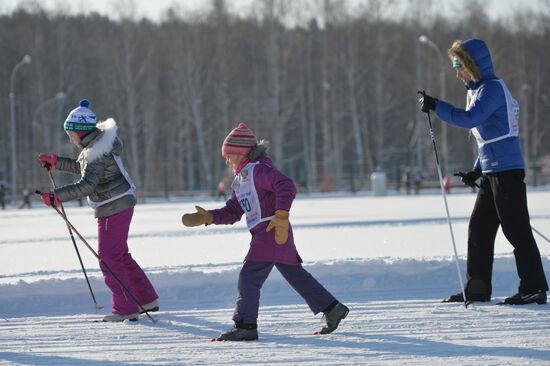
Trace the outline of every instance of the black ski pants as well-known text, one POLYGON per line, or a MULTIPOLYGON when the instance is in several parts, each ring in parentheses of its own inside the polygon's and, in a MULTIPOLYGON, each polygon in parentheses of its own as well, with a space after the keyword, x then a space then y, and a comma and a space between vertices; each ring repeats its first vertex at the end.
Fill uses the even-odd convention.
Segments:
POLYGON ((514 248, 514 253, 518 275, 520 279, 519 292, 530 292, 538 290, 548 291, 548 287, 543 268, 540 253, 532 233, 527 205, 526 187, 524 182, 525 172, 523 169, 484 174, 480 182, 480 187, 469 224, 467 269, 469 282, 473 280, 480 280, 485 284, 489 297, 491 293, 491 284, 495 238, 500 225, 505 236, 514 248))

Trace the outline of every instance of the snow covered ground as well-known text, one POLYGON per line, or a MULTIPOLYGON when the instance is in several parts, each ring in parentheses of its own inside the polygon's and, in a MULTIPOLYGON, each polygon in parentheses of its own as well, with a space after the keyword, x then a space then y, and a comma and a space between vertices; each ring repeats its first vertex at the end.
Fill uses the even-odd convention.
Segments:
MULTIPOLYGON (((460 290, 442 198, 437 195, 371 197, 364 194, 297 198, 291 212, 296 242, 306 268, 338 298, 350 306, 351 312, 334 334, 320 337, 311 334, 322 326, 321 317, 312 315, 304 303, 274 270, 262 291, 259 325, 260 341, 248 343, 212 343, 208 340, 230 327, 238 272, 248 246, 249 235, 244 225, 185 228, 180 223, 181 213, 193 211, 194 203, 211 209, 222 204, 207 200, 140 204, 136 208, 129 241, 132 254, 145 269, 160 295, 161 311, 153 315, 158 320, 155 324, 143 315, 138 322, 111 324, 93 322, 110 312, 110 294, 103 282, 95 259, 83 245, 76 239, 97 300, 104 308, 96 313, 65 224, 53 210, 46 208, 0 211, 0 365, 192 365, 275 364, 320 365, 465 364, 469 365, 550 364, 550 305, 532 305, 521 307, 495 306, 498 300, 515 293, 518 283, 511 247, 500 232, 497 237, 493 282, 493 303, 475 304, 466 309, 461 304, 440 304, 440 299, 460 290)), ((463 191, 448 196, 462 275, 465 271, 467 220, 476 196, 463 191)), ((528 195, 532 226, 550 236, 550 191, 531 191, 528 195)), ((92 246, 96 247, 96 226, 91 209, 68 206, 67 216, 92 246)), ((550 243, 535 235, 541 251, 546 272, 550 279, 550 243)))

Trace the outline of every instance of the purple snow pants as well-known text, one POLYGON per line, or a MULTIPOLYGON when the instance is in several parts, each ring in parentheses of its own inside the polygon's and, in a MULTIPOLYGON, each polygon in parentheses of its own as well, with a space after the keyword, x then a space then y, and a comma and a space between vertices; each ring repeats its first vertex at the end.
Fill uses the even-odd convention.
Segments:
MULTIPOLYGON (((129 228, 132 218, 134 209, 130 208, 119 213, 106 217, 102 217, 98 219, 98 252, 99 256, 118 278, 120 281, 142 305, 149 303, 158 298, 156 291, 141 268, 133 258, 129 252, 127 243, 129 228)), ((139 311, 139 307, 136 303, 122 288, 108 270, 101 265, 101 269, 103 273, 105 282, 112 292, 112 313, 117 314, 132 314, 139 311)))
POLYGON ((309 273, 300 264, 296 265, 288 265, 279 263, 265 262, 246 261, 241 269, 238 282, 238 293, 233 318, 234 322, 242 322, 248 324, 257 324, 260 293, 261 287, 275 265, 279 271, 286 280, 292 287, 306 302, 314 314, 321 312, 334 302, 335 298, 309 273))

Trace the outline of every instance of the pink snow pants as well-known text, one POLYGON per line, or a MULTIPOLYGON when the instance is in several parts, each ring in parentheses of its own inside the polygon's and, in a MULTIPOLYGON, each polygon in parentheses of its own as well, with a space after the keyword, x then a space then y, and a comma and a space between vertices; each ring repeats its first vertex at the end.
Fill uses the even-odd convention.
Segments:
MULTIPOLYGON (((130 208, 119 213, 106 217, 102 217, 98 219, 98 252, 99 256, 103 261, 112 271, 120 281, 142 305, 149 303, 158 298, 158 295, 142 269, 132 257, 129 252, 127 243, 129 228, 132 218, 134 209, 130 208)), ((105 282, 112 292, 112 313, 117 314, 132 314, 139 311, 139 307, 133 299, 123 289, 104 265, 100 265, 101 269, 103 273, 105 282)))

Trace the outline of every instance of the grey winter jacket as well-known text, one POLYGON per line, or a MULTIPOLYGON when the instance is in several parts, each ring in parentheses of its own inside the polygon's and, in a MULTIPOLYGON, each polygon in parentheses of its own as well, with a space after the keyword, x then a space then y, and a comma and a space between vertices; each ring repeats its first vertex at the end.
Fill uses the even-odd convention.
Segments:
POLYGON ((122 143, 117 134, 117 125, 113 119, 109 119, 96 125, 98 129, 84 137, 80 144, 82 150, 77 160, 65 157, 58 157, 56 167, 59 170, 81 175, 81 179, 72 184, 57 188, 55 192, 60 201, 64 202, 88 196, 88 203, 95 209, 95 218, 110 216, 135 206, 136 202, 135 193, 135 188, 120 159, 123 149, 122 143), (115 158, 116 156, 120 163, 120 168, 115 158))

